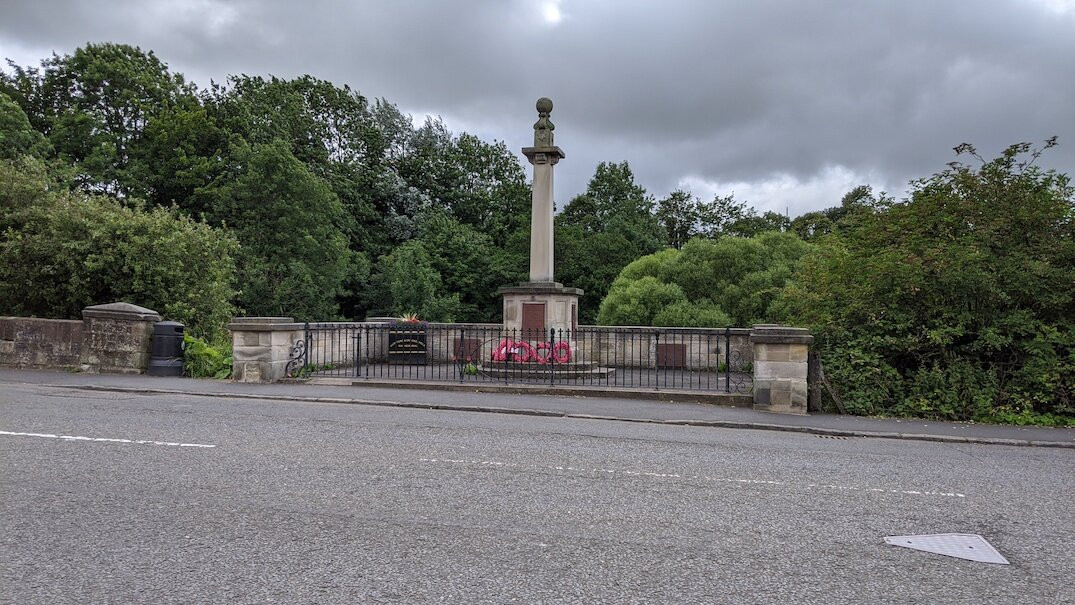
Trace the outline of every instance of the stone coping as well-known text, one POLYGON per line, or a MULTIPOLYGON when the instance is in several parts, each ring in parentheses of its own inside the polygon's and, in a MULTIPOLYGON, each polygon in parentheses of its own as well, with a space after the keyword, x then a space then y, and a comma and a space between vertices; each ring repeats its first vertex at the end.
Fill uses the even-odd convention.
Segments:
POLYGON ((58 324, 68 323, 73 324, 82 324, 83 320, 71 319, 64 319, 44 318, 32 317, 10 316, 0 316, 0 322, 16 321, 21 322, 36 322, 58 324))
POLYGON ((161 321, 161 317, 156 311, 126 302, 117 302, 87 307, 82 310, 82 318, 97 318, 156 322, 161 321))
MULTIPOLYGON (((752 336, 752 328, 713 328, 634 326, 611 326, 579 325, 579 331, 618 333, 686 333, 722 335, 726 333, 737 336, 752 336)), ((229 330, 260 331, 287 330, 301 330, 307 323, 295 322, 292 318, 235 318, 228 325, 229 330), (275 322, 266 320, 279 320, 275 322)), ((369 318, 365 321, 315 322, 308 323, 311 328, 380 327, 392 324, 381 318, 369 318)), ((458 328, 463 329, 477 329, 489 331, 503 331, 503 323, 453 323, 427 322, 426 325, 442 329, 458 328)), ((790 342, 784 337, 779 342, 790 342)))
POLYGON ((750 332, 751 341, 756 343, 781 344, 804 344, 808 345, 814 343, 814 338, 807 328, 784 326, 769 324, 760 324, 754 326, 750 332))
POLYGON ((570 287, 566 287, 562 284, 558 282, 521 282, 515 286, 505 286, 498 288, 496 292, 498 295, 509 294, 535 294, 546 295, 550 294, 561 295, 570 295, 581 296, 585 293, 582 289, 570 287))
POLYGON ((298 330, 303 329, 304 324, 299 322, 290 317, 235 317, 226 327, 231 331, 275 331, 298 330))
POLYGON ((533 161, 533 157, 538 154, 545 154, 556 157, 558 159, 565 159, 566 155, 560 147, 556 146, 541 146, 539 147, 526 147, 522 148, 522 153, 531 161, 533 161))

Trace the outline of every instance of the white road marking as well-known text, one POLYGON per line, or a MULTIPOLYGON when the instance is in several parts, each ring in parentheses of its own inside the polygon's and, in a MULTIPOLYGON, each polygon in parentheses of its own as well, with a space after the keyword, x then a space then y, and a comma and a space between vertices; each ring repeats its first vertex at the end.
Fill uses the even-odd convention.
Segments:
POLYGON ((19 436, 58 439, 72 441, 106 442, 117 443, 123 443, 179 447, 212 448, 217 445, 207 444, 156 441, 154 440, 137 440, 118 438, 110 438, 64 435, 37 433, 20 432, 0 431, 0 435, 19 436))
POLYGON ((805 489, 830 489, 869 493, 888 493, 905 495, 965 498, 965 494, 955 492, 872 488, 844 485, 806 483, 808 484, 790 483, 776 480, 728 477, 716 477, 701 475, 684 475, 676 473, 666 473, 608 469, 604 468, 583 468, 567 466, 555 466, 533 465, 483 460, 434 458, 419 458, 418 462, 525 468, 533 470, 545 470, 587 473, 603 473, 616 475, 695 480, 740 484, 782 486, 805 489))

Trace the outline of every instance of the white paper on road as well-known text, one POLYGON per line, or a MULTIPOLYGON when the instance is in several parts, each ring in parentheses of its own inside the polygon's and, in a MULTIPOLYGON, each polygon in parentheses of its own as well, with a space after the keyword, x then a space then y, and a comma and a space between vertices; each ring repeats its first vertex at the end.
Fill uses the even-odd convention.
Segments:
POLYGON ((977 534, 968 534, 948 533, 944 534, 894 536, 885 536, 884 541, 888 544, 958 558, 979 562, 1009 565, 1008 560, 1003 556, 988 542, 981 536, 977 534))

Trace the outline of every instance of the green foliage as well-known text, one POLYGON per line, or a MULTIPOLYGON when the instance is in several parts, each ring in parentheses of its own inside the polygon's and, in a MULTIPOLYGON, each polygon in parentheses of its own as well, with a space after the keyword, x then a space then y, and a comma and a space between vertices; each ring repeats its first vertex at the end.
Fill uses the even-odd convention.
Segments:
POLYGON ((719 327, 734 325, 746 326, 773 320, 779 315, 778 299, 786 282, 791 278, 797 260, 811 247, 790 233, 766 233, 754 238, 724 237, 715 241, 698 238, 690 240, 681 250, 668 249, 639 259, 626 266, 617 278, 601 306, 598 321, 603 324, 620 325, 628 317, 633 321, 643 321, 642 325, 677 325, 719 327), (638 289, 640 283, 647 288, 674 286, 683 297, 665 302, 669 307, 660 312, 653 308, 649 314, 619 310, 621 304, 633 309, 638 295, 625 296, 624 291, 638 289))
POLYGON ((33 129, 24 111, 6 94, 0 91, 0 160, 13 160, 25 155, 42 156, 47 152, 47 142, 41 134, 33 129))
POLYGON ((643 188, 634 183, 633 174, 627 163, 618 164, 604 163, 599 164, 585 194, 575 197, 556 218, 555 253, 556 280, 584 290, 580 304, 580 323, 594 323, 600 305, 620 270, 638 257, 658 251, 663 247, 664 234, 653 212, 654 204, 643 188))
POLYGON ((148 120, 162 110, 184 102, 193 103, 193 90, 180 76, 171 74, 166 65, 153 54, 127 44, 90 44, 62 57, 55 55, 43 61, 40 69, 12 67, 14 72, 0 77, 0 88, 19 103, 36 129, 47 137, 58 156, 77 166, 77 182, 89 190, 128 195, 135 180, 130 171, 148 120))
POLYGON ((882 211, 891 205, 892 201, 883 194, 875 195, 869 185, 855 187, 843 197, 839 206, 806 213, 791 220, 790 229, 804 240, 811 241, 827 235, 843 233, 874 212, 882 211))
POLYGON ((698 235, 702 218, 702 212, 698 200, 685 191, 681 190, 675 190, 667 197, 660 200, 657 205, 656 218, 665 232, 668 245, 679 250, 692 237, 698 235))
POLYGON ((496 245, 490 236, 444 212, 429 212, 420 218, 418 241, 426 252, 433 268, 440 277, 442 290, 459 294, 459 306, 452 312, 456 318, 466 317, 472 321, 500 322, 502 313, 502 299, 495 294, 497 287, 524 280, 527 276, 518 270, 526 265, 526 257, 496 245))
POLYGON ((409 313, 415 313, 429 321, 440 322, 450 322, 454 320, 460 307, 459 294, 443 295, 442 278, 434 267, 431 258, 421 242, 414 240, 398 247, 391 253, 379 259, 377 275, 374 280, 374 290, 379 293, 377 310, 381 313, 392 316, 402 316, 409 313))
POLYGON ((241 143, 233 146, 228 171, 211 186, 198 191, 211 223, 228 227, 236 234, 243 248, 238 271, 242 290, 237 300, 246 314, 269 316, 292 316, 301 321, 333 319, 338 315, 336 296, 342 292, 352 258, 345 238, 335 223, 343 213, 339 200, 326 185, 293 156, 284 142, 278 141, 269 144, 249 146, 241 143))
MULTIPOLYGON (((818 337, 826 369, 848 404, 859 412, 916 415, 949 419, 979 419, 1075 415, 1075 298, 1075 215, 1068 177, 1032 165, 1039 152, 1024 144, 1010 146, 1000 157, 973 167, 957 162, 932 177, 915 182, 911 198, 903 202, 875 204, 843 226, 840 233, 804 260, 796 282, 787 288, 784 303, 791 320, 812 326, 818 337)), ((956 149, 978 157, 968 145, 956 149)))
POLYGON ((0 163, 0 307, 9 313, 61 318, 77 318, 85 306, 124 300, 155 309, 164 316, 184 323, 197 334, 219 334, 235 312, 230 302, 234 294, 234 260, 239 248, 233 236, 161 207, 148 210, 125 206, 110 197, 72 193, 54 189, 43 166, 33 160, 15 165, 0 163))
POLYGON ((683 291, 678 285, 665 283, 652 276, 646 276, 613 288, 602 303, 599 318, 602 325, 648 326, 653 324, 654 317, 666 307, 679 303, 686 303, 687 299, 683 291))
POLYGON ((184 371, 189 376, 197 378, 205 378, 226 379, 231 377, 232 367, 232 349, 230 340, 223 339, 215 346, 200 338, 194 337, 189 334, 184 334, 184 371))
POLYGON ((201 106, 164 108, 147 121, 140 144, 135 151, 128 173, 130 177, 129 187, 132 193, 159 205, 167 206, 176 205, 196 217, 211 213, 212 208, 196 205, 199 199, 194 195, 199 189, 210 185, 225 171, 229 136, 201 106))

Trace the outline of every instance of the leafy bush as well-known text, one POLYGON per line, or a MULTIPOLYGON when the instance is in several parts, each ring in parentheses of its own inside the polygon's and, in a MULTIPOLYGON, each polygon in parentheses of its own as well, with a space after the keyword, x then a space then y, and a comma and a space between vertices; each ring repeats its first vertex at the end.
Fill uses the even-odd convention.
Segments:
POLYGON ((238 272, 242 286, 237 302, 247 315, 291 316, 301 321, 333 319, 339 312, 336 296, 342 293, 352 255, 347 247, 347 240, 337 225, 342 219, 342 204, 327 185, 296 158, 281 140, 262 145, 235 144, 231 149, 228 173, 210 186, 199 189, 195 202, 209 209, 206 215, 210 223, 230 229, 242 244, 244 253, 240 260, 238 272))
POLYGON ((380 312, 398 316, 408 313, 415 313, 429 321, 440 322, 452 322, 461 306, 458 293, 443 295, 442 276, 434 267, 429 254, 419 240, 410 240, 379 260, 377 274, 374 279, 374 288, 379 294, 378 308, 380 312))
MULTIPOLYGON (((911 198, 860 216, 837 237, 830 236, 803 261, 795 283, 786 287, 782 304, 793 321, 811 326, 817 336, 826 370, 852 411, 966 420, 1061 418, 1075 416, 1075 206, 1067 176, 1033 166, 1037 153, 1021 143, 975 169, 957 162, 935 176, 915 182, 911 198)), ((956 149, 978 157, 968 145, 956 149)))
POLYGON ((193 333, 218 336, 234 313, 231 303, 238 246, 234 236, 164 208, 142 209, 136 206, 125 206, 110 197, 57 191, 42 164, 25 158, 18 163, 0 163, 0 307, 9 313, 59 318, 78 318, 85 306, 123 300, 151 308, 168 318, 184 322, 193 333))
POLYGON ((655 316, 663 310, 674 305, 680 305, 679 309, 684 313, 682 306, 688 303, 686 297, 678 285, 664 283, 652 276, 645 276, 640 279, 624 283, 616 282, 602 303, 599 314, 600 322, 607 325, 620 325, 643 326, 653 325, 655 316))
POLYGON ((692 239, 680 250, 668 249, 637 259, 622 270, 601 305, 598 320, 603 325, 646 325, 707 327, 746 326, 775 318, 774 306, 798 259, 811 248, 792 234, 771 232, 750 238, 724 237, 718 240, 692 239))
POLYGON ((199 338, 184 334, 184 355, 185 373, 192 377, 201 377, 221 379, 230 378, 232 370, 232 350, 230 341, 224 340, 215 346, 199 338))

